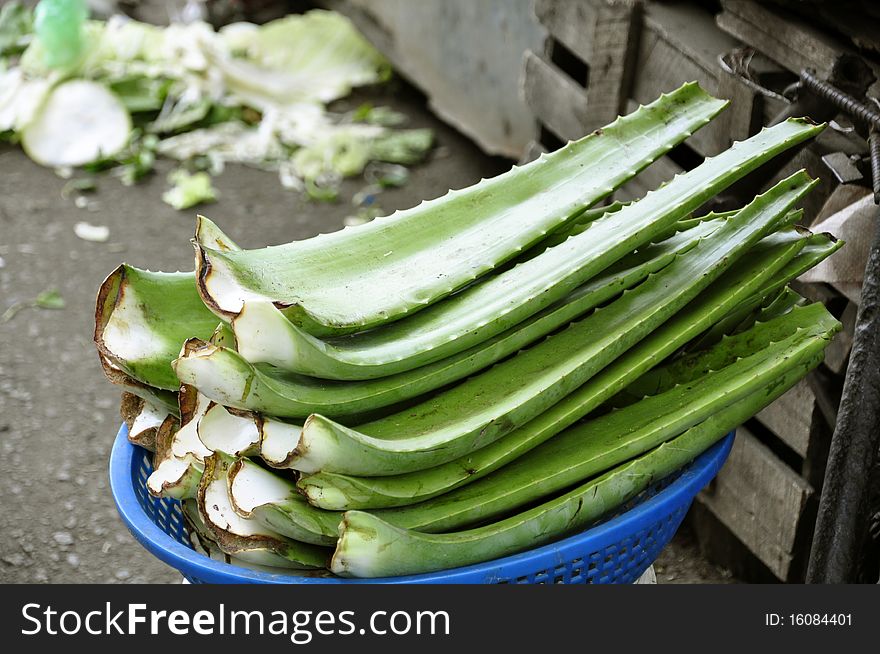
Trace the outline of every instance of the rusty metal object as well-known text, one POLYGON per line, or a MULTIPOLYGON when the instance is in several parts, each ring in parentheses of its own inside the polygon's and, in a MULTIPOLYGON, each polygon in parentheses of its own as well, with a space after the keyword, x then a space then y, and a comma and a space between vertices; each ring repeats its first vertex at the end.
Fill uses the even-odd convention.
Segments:
POLYGON ((880 112, 861 102, 834 84, 821 80, 816 76, 814 71, 804 69, 800 76, 801 83, 805 89, 825 100, 839 110, 860 121, 876 128, 880 128, 880 112))
POLYGON ((873 128, 870 132, 869 139, 870 157, 872 180, 872 185, 874 200, 875 204, 880 204, 880 130, 873 128))
MULTIPOLYGON (((772 179, 806 144, 794 148, 748 175, 715 199, 707 208, 717 210, 729 210, 738 208, 763 189, 768 179, 772 179)), ((854 96, 864 96, 868 88, 876 79, 871 69, 858 57, 846 54, 840 56, 834 64, 828 81, 821 84, 823 88, 830 87, 837 92, 847 97, 854 96)), ((768 124, 772 126, 794 117, 807 117, 816 122, 829 122, 841 111, 839 106, 830 101, 826 94, 813 93, 805 84, 798 84, 793 90, 795 96, 792 102, 768 124)), ((876 113, 873 109, 863 106, 870 112, 876 113)))

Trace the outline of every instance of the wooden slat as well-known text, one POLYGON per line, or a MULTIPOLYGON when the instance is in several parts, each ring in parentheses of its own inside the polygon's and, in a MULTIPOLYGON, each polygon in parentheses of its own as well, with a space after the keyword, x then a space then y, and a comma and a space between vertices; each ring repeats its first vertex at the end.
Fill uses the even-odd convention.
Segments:
POLYGON ((638 42, 635 22, 640 13, 635 3, 618 1, 601 4, 598 10, 593 32, 591 57, 588 61, 589 66, 588 105, 588 121, 586 126, 589 131, 610 123, 622 112, 630 91, 638 42))
POLYGON ((802 380, 791 389, 770 405, 757 414, 757 420, 767 427, 800 456, 805 457, 808 451, 809 443, 811 418, 815 396, 806 380, 802 380))
POLYGON ((523 84, 525 100, 537 119, 558 137, 565 141, 578 139, 588 133, 587 124, 587 95, 585 90, 574 82, 560 70, 533 52, 527 51, 525 55, 523 84))
POLYGON ((701 502, 780 579, 786 579, 795 556, 795 541, 801 516, 813 491, 812 487, 792 471, 766 447, 744 428, 739 428, 734 446, 728 461, 715 480, 699 497, 701 502))
POLYGON ((561 42, 570 50, 577 55, 585 62, 589 63, 592 58, 592 31, 597 19, 600 1, 594 0, 535 0, 534 11, 537 18, 547 29, 550 35, 561 42))
POLYGON ((650 2, 645 9, 645 27, 659 34, 664 40, 673 44, 681 53, 707 70, 717 70, 717 56, 740 45, 739 41, 718 28, 711 13, 691 2, 678 0, 671 2, 650 2))
POLYGON ((637 21, 640 5, 639 0, 590 0, 583 2, 572 0, 539 0, 535 6, 536 15, 547 28, 551 35, 579 57, 589 67, 589 84, 586 92, 589 110, 585 116, 585 133, 612 122, 622 111, 630 90, 634 59, 638 42, 637 21))
POLYGON ((755 133, 761 122, 760 108, 763 103, 759 103, 755 93, 733 76, 722 71, 719 76, 715 94, 719 97, 730 99, 730 105, 709 125, 714 130, 711 134, 713 141, 709 147, 714 151, 706 154, 716 154, 714 148, 718 148, 717 152, 727 149, 736 141, 745 140, 755 133))
MULTIPOLYGON (((828 76, 837 57, 844 52, 853 52, 851 48, 824 32, 789 14, 784 14, 753 1, 745 0, 722 0, 723 11, 717 17, 718 26, 760 51, 788 69, 797 73, 804 68, 815 68, 820 77, 828 76)), ((876 74, 879 67, 873 65, 876 74)))

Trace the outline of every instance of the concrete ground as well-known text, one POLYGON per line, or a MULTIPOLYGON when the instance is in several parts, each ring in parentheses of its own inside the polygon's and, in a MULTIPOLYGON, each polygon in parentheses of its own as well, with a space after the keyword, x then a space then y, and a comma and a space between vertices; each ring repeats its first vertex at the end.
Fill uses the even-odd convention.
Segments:
MULTIPOLYGON (((107 174, 100 178, 98 192, 88 196, 88 208, 76 208, 73 197, 63 197, 65 180, 31 162, 16 146, 0 146, 0 314, 15 303, 27 302, 49 287, 59 290, 66 307, 56 310, 25 308, 0 326, 0 582, 169 583, 180 581, 178 573, 153 558, 134 541, 118 517, 107 483, 108 456, 118 425, 118 391, 104 380, 92 342, 95 294, 102 279, 122 261, 154 270, 192 270, 191 238, 196 210, 178 212, 161 201, 169 162, 161 162, 159 173, 129 189, 107 174), (111 228, 107 243, 85 242, 74 235, 74 224, 83 221, 111 228)), ((214 220, 245 248, 304 238, 341 228, 343 217, 353 212, 348 199, 364 185, 362 179, 345 183, 342 201, 336 204, 309 203, 300 194, 283 189, 274 174, 231 165, 216 182, 220 201, 197 209, 214 220)), ((510 164, 483 156, 472 144, 429 114, 422 99, 404 87, 394 85, 349 99, 350 106, 367 99, 407 112, 413 125, 433 127, 440 147, 430 161, 413 169, 407 186, 385 192, 378 202, 387 210, 406 207, 500 172, 510 164)), ((694 547, 685 542, 663 555, 659 581, 725 581, 723 573, 701 561, 694 547)))

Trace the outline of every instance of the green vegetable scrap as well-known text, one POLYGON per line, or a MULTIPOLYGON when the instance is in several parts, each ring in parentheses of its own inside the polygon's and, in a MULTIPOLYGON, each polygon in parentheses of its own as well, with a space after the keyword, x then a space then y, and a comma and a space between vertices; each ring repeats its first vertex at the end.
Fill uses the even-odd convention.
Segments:
POLYGON ((83 32, 84 21, 88 18, 88 8, 85 0, 41 0, 35 10, 33 23, 36 36, 42 46, 43 61, 49 69, 69 70, 76 66, 83 55, 86 47, 85 36, 83 32))
POLYGON ((178 210, 186 209, 204 203, 215 201, 217 197, 216 192, 212 185, 210 175, 205 172, 190 173, 183 169, 178 169, 169 174, 168 180, 172 188, 163 193, 162 200, 178 210))
MULTIPOLYGON (((336 200, 341 179, 362 174, 370 161, 412 165, 423 159, 434 142, 430 130, 399 130, 407 117, 386 107, 370 107, 354 116, 328 111, 327 104, 350 93, 354 87, 386 81, 390 68, 382 56, 339 14, 319 10, 293 15, 259 26, 239 22, 216 31, 204 22, 162 28, 115 16, 108 21, 88 21, 85 0, 41 0, 33 16, 19 3, 6 4, 0 13, 0 57, 9 57, 10 66, 0 68, 0 134, 4 140, 21 141, 28 155, 42 165, 53 167, 87 166, 93 170, 113 168, 125 184, 132 184, 152 170, 156 154, 180 160, 187 168, 219 174, 226 163, 239 163, 278 172, 282 184, 320 200, 336 200)), ((187 209, 195 200, 170 194, 172 205, 187 209)), ((405 174, 392 175, 389 184, 403 183, 405 174)), ((197 176, 201 192, 208 186, 197 176)))
POLYGON ((0 58, 20 54, 27 46, 32 38, 33 18, 30 10, 17 0, 3 4, 0 8, 0 58))
POLYGON ((10 320, 20 311, 27 308, 34 308, 54 310, 63 309, 66 304, 64 299, 56 289, 48 289, 41 292, 32 300, 14 303, 0 316, 0 322, 6 322, 10 320))

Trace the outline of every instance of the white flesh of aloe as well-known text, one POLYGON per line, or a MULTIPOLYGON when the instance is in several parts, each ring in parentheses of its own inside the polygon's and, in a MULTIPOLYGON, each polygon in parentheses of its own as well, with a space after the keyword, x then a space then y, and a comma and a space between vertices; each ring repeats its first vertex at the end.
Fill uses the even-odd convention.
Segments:
POLYGON ((326 565, 327 550, 286 538, 277 533, 263 527, 259 523, 242 517, 235 513, 228 494, 227 485, 227 473, 231 460, 226 456, 216 453, 206 459, 204 474, 199 484, 197 497, 199 513, 206 527, 212 532, 219 547, 225 552, 252 563, 298 569, 322 568, 326 565))
POLYGON ((192 337, 209 338, 218 323, 217 319, 200 301, 191 273, 165 273, 142 270, 123 264, 107 277, 99 292, 96 310, 95 342, 100 353, 126 374, 138 381, 156 388, 176 391, 180 383, 170 365, 186 339, 192 337))
POLYGON ((222 452, 232 456, 249 456, 259 453, 260 447, 260 435, 254 416, 247 414, 242 414, 234 410, 230 410, 219 404, 211 403, 205 413, 198 422, 197 431, 199 439, 208 450, 222 452))
POLYGON ((147 481, 147 488, 153 496, 183 499, 195 497, 195 491, 204 469, 204 460, 212 454, 212 450, 208 449, 199 438, 198 429, 199 422, 210 406, 210 400, 191 387, 183 386, 179 392, 180 424, 178 429, 177 421, 169 417, 159 429, 154 469, 147 481))
POLYGON ((238 459, 229 468, 227 475, 228 491, 232 506, 239 516, 251 519, 263 526, 295 540, 320 545, 333 545, 336 540, 336 534, 339 521, 336 514, 311 507, 299 493, 294 482, 266 470, 246 459, 238 459))

